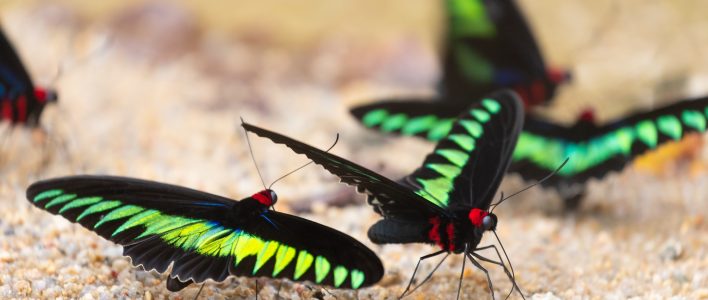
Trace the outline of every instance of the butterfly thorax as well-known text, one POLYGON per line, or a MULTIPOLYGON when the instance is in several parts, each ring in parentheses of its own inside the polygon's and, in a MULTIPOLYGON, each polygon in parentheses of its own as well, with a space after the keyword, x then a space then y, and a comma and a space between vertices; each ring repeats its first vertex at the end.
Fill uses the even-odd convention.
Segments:
POLYGON ((575 132, 579 134, 579 139, 577 140, 583 141, 589 139, 596 134, 599 129, 597 125, 595 114, 592 108, 585 109, 578 115, 576 123, 570 128, 570 132, 575 132))
POLYGON ((479 244, 485 231, 495 229, 497 221, 496 216, 483 210, 475 208, 464 210, 457 210, 453 218, 436 216, 429 219, 430 227, 428 231, 428 240, 444 250, 456 253, 460 253, 464 251, 465 245, 474 248, 479 244))
POLYGON ((254 194, 250 197, 244 199, 238 202, 238 204, 233 206, 230 219, 236 223, 245 222, 253 218, 260 217, 268 211, 277 201, 277 196, 274 191, 267 189, 254 194))

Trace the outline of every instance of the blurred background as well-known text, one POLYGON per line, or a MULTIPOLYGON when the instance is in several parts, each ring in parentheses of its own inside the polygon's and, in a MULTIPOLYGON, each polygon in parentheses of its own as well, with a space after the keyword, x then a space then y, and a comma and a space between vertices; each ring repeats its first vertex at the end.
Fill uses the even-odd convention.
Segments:
MULTIPOLYGON (((348 113, 348 107, 395 95, 431 95, 440 72, 438 59, 444 19, 441 1, 306 0, 290 1, 87 1, 83 0, 37 1, 0 0, 0 24, 20 55, 35 84, 58 89, 59 105, 47 107, 42 122, 45 134, 0 125, 10 135, 2 149, 0 164, 0 230, 0 298, 53 298, 150 297, 191 298, 192 287, 179 294, 167 293, 161 275, 132 269, 120 248, 65 220, 35 209, 24 198, 25 186, 37 179, 80 173, 124 175, 174 183, 240 199, 257 191, 260 181, 251 162, 238 117, 322 148, 328 147, 340 132, 340 142, 332 151, 394 178, 414 169, 433 145, 413 139, 392 139, 364 130, 348 113)), ((571 217, 558 215, 559 200, 552 194, 536 187, 500 209, 500 232, 523 289, 538 298, 663 298, 676 295, 695 299, 708 296, 708 237, 705 165, 708 161, 700 135, 666 147, 617 175, 592 182, 584 213, 571 217)), ((549 65, 571 69, 573 81, 561 87, 554 102, 537 112, 563 123, 571 123, 584 108, 592 107, 602 123, 636 110, 647 109, 708 93, 708 2, 697 0, 658 1, 634 0, 518 0, 549 65)), ((309 167, 275 185, 282 201, 278 210, 301 214, 354 235, 381 255, 388 273, 380 285, 359 293, 361 299, 397 296, 419 257, 435 250, 427 245, 378 247, 369 243, 364 232, 377 218, 362 198, 317 167, 309 167)), ((267 183, 307 161, 282 147, 253 137, 256 158, 267 183)), ((461 259, 452 259, 416 297, 445 299, 453 295, 461 259)), ((207 297, 253 297, 253 280, 233 279, 204 288, 207 297)), ((488 297, 485 276, 471 269, 464 286, 470 298, 488 297)), ((511 287, 504 274, 496 269, 492 277, 499 292, 511 287)), ((509 178, 501 188, 508 194, 525 186, 518 178, 509 178)), ((309 296, 301 284, 290 284, 287 293, 309 296)), ((260 297, 273 297, 277 283, 261 291, 260 297)), ((353 299, 352 291, 336 295, 353 299)))

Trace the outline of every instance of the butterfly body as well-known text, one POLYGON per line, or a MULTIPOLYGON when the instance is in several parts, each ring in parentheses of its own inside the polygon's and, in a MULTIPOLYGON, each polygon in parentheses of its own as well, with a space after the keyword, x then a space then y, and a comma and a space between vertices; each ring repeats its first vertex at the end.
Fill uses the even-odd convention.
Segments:
MULTIPOLYGON (((491 94, 461 111, 457 110, 458 116, 443 128, 445 132, 432 152, 426 156, 421 166, 409 175, 396 182, 350 161, 274 132, 248 124, 242 124, 245 130, 287 146, 297 153, 303 154, 339 178, 344 183, 354 186, 359 191, 367 194, 367 201, 383 218, 369 228, 368 235, 371 241, 378 244, 423 243, 432 244, 441 249, 436 253, 452 253, 463 254, 472 261, 484 233, 495 230, 498 218, 489 210, 497 189, 511 161, 511 157, 523 124, 523 105, 515 93, 507 90, 491 94)), ((397 128, 396 124, 387 124, 392 128, 397 128)), ((501 267, 505 264, 497 262, 501 267)))
POLYGON ((14 125, 22 124, 31 127, 35 127, 39 125, 39 120, 42 112, 46 104, 57 101, 57 93, 53 90, 43 88, 34 86, 30 78, 19 57, 1 29, 0 32, 0 120, 7 121, 14 125))
POLYGON ((444 216, 432 216, 426 220, 404 220, 393 218, 383 218, 369 228, 368 235, 371 241, 379 244, 394 243, 398 244, 405 243, 424 243, 434 245, 445 251, 459 254, 463 252, 466 245, 474 249, 480 242, 485 231, 496 228, 497 216, 477 208, 471 208, 453 212, 452 217, 444 216), (469 215, 477 216, 473 222, 469 215), (488 215, 487 224, 483 221, 488 215))
POLYGON ((27 189, 27 198, 35 206, 79 224, 105 238, 123 246, 125 256, 129 256, 134 264, 163 273, 171 264, 172 268, 166 287, 174 292, 194 283, 200 283, 208 279, 223 281, 228 275, 245 276, 260 276, 301 280, 342 288, 358 288, 376 283, 383 274, 383 266, 374 253, 356 240, 338 231, 308 220, 270 210, 277 200, 275 193, 267 189, 239 201, 182 187, 155 182, 123 177, 103 176, 71 176, 36 182, 27 189))

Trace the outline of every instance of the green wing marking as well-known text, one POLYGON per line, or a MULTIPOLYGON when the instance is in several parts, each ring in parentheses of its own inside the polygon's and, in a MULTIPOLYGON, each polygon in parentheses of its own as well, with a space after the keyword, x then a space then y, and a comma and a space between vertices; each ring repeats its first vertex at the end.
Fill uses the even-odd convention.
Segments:
POLYGON ((327 281, 334 282, 335 287, 344 287, 359 288, 365 281, 365 275, 363 271, 339 265, 332 269, 332 263, 325 257, 313 254, 306 250, 287 245, 275 240, 268 240, 238 228, 232 228, 211 220, 191 218, 163 213, 157 210, 125 203, 117 199, 106 199, 96 196, 78 197, 74 194, 66 193, 60 189, 52 189, 37 194, 31 201, 39 207, 58 213, 72 221, 77 222, 98 233, 122 244, 138 243, 158 237, 164 243, 187 253, 195 253, 208 258, 229 258, 234 268, 247 268, 252 276, 268 265, 272 268, 271 277, 286 277, 298 280, 309 272, 317 284, 327 281), (252 268, 248 264, 240 266, 247 261, 252 261, 252 268), (281 274, 286 270, 290 270, 291 274, 281 274))
POLYGON ((484 136, 484 125, 500 112, 501 106, 497 100, 491 99, 484 99, 480 105, 476 105, 458 119, 450 123, 450 127, 456 126, 462 130, 446 136, 442 139, 451 142, 444 144, 450 146, 443 147, 439 146, 426 160, 424 167, 435 175, 414 178, 419 188, 413 191, 428 201, 440 207, 447 207, 450 201, 449 196, 454 189, 454 180, 462 173, 462 169, 466 166, 471 157, 475 153, 477 141, 484 136))
MULTIPOLYGON (((638 154, 632 151, 638 143, 649 149, 654 149, 666 140, 680 140, 687 131, 705 132, 708 124, 708 105, 705 109, 687 108, 679 111, 637 121, 583 141, 575 142, 534 133, 530 131, 522 131, 512 158, 516 162, 525 160, 546 171, 554 171, 562 158, 569 157, 569 161, 558 173, 562 176, 572 176, 598 166, 616 157, 628 157, 638 154)), ((483 133, 483 122, 500 110, 499 103, 488 98, 481 102, 484 109, 478 108, 470 111, 472 118, 457 121, 470 135, 448 135, 453 125, 454 119, 437 116, 434 113, 407 118, 402 128, 412 128, 402 134, 419 136, 436 143, 443 139, 449 139, 457 143, 460 149, 468 153, 474 150, 475 142, 483 133)), ((386 116, 401 114, 381 107, 365 114, 365 118, 371 115, 386 116)), ((464 156, 451 153, 439 153, 448 158, 453 165, 463 164, 464 156)), ((445 166, 434 165, 429 167, 436 168, 442 174, 456 174, 445 166)), ((698 99, 681 101, 679 105, 692 101, 702 101, 698 99)), ((377 128, 376 124, 364 124, 371 128, 377 128)), ((440 186, 440 184, 426 183, 431 186, 440 186)))
POLYGON ((483 1, 479 0, 447 0, 447 6, 448 14, 450 19, 448 31, 451 38, 480 37, 491 37, 496 34, 496 30, 494 24, 490 19, 488 15, 483 1))

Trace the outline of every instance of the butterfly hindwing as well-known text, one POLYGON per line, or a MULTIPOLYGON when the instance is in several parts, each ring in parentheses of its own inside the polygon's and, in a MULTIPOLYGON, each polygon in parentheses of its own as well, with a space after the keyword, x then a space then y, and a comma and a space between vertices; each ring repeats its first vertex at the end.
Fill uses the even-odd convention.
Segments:
POLYGON ((566 166, 560 170, 556 179, 551 178, 549 184, 556 180, 569 180, 573 182, 582 182, 593 177, 601 177, 612 171, 619 170, 636 157, 659 146, 665 142, 679 140, 688 132, 705 132, 708 115, 708 97, 700 98, 683 100, 665 107, 646 112, 636 113, 622 119, 594 129, 590 133, 577 127, 563 127, 536 119, 528 120, 520 137, 513 163, 510 170, 520 174, 524 177, 537 179, 540 174, 547 173, 557 167, 556 157, 571 157, 566 166))
POLYGON ((454 105, 447 102, 435 101, 418 101, 412 100, 394 101, 384 101, 356 107, 350 110, 351 114, 363 123, 366 127, 378 130, 387 133, 401 134, 407 136, 417 136, 428 140, 436 142, 448 135, 456 116, 463 110, 458 105, 454 105))
MULTIPOLYGON (((383 268, 376 255, 363 245, 345 234, 304 219, 272 211, 246 219, 235 219, 232 212, 241 209, 242 202, 182 187, 130 178, 103 176, 73 176, 37 182, 28 188, 27 197, 36 206, 80 224, 105 238, 124 246, 124 254, 131 257, 134 264, 163 272, 173 263, 172 275, 182 282, 202 282, 207 279, 222 281, 229 275, 250 276, 263 276, 304 280, 345 288, 357 288, 375 283, 382 277, 383 268)), ((172 287, 182 286, 173 282, 172 287)))
POLYGON ((470 107, 456 118, 448 134, 439 141, 432 153, 425 158, 422 166, 402 181, 419 195, 438 206, 445 208, 457 204, 464 204, 483 209, 488 207, 511 161, 511 156, 522 128, 524 113, 521 102, 512 91, 502 91, 490 95, 470 107))

